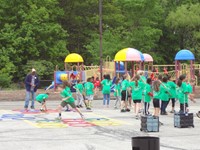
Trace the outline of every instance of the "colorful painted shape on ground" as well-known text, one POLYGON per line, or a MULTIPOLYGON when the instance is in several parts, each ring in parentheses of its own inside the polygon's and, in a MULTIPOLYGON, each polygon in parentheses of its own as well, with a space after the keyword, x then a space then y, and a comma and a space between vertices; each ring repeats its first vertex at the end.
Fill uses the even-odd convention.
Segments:
MULTIPOLYGON (((84 127, 103 126, 116 126, 124 124, 124 123, 119 120, 112 119, 104 117, 94 113, 88 113, 86 119, 74 118, 65 118, 61 120, 51 119, 54 115, 53 114, 56 111, 52 110, 52 114, 51 113, 47 113, 48 114, 43 113, 42 116, 38 115, 40 112, 35 114, 34 112, 33 114, 31 113, 25 114, 20 111, 22 110, 15 110, 13 111, 18 111, 21 113, 3 113, 0 117, 0 121, 8 120, 12 121, 17 120, 21 120, 31 125, 32 126, 39 128, 57 128, 76 127, 84 127)), ((72 114, 74 113, 72 112, 71 112, 72 114)))
POLYGON ((49 109, 46 111, 41 111, 36 109, 34 110, 30 110, 18 109, 14 109, 16 110, 12 110, 15 111, 20 112, 24 114, 33 114, 46 113, 57 113, 58 111, 53 109, 49 109))

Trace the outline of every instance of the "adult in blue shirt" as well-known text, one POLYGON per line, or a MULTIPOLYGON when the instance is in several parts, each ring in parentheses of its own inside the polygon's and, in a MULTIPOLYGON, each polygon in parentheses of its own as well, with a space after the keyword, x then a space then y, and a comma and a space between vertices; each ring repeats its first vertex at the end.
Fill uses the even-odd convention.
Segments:
POLYGON ((28 110, 30 97, 31 99, 32 97, 31 108, 31 109, 35 109, 34 104, 35 99, 36 95, 36 93, 39 83, 39 79, 36 73, 36 70, 33 68, 30 74, 27 75, 25 79, 26 95, 25 100, 25 104, 24 106, 25 110, 28 110))

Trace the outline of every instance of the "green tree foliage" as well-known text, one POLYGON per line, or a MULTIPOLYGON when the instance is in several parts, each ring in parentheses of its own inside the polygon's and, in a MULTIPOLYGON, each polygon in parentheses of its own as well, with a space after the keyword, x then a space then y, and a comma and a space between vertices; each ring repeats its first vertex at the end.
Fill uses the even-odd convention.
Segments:
MULTIPOLYGON (((98 0, 39 0, 0 0, 0 73, 8 84, 12 78, 13 81, 22 80, 32 67, 36 68, 42 79, 51 79, 53 70, 57 64, 61 71, 64 69, 64 59, 69 53, 76 52, 83 56, 86 66, 92 63, 99 65, 99 5, 98 0), (6 79, 3 77, 9 77, 6 79)), ((131 47, 152 55, 154 59, 154 64, 169 64, 173 63, 174 55, 181 49, 186 48, 192 50, 198 59, 199 54, 200 32, 199 34, 200 23, 199 0, 108 0, 103 0, 102 6, 103 14, 103 59, 108 55, 113 59, 116 53, 120 50, 127 47, 131 47)))
POLYGON ((166 20, 166 25, 173 30, 179 40, 179 48, 182 49, 188 49, 192 50, 195 54, 197 56, 198 56, 197 49, 199 49, 200 47, 199 43, 200 39, 199 34, 200 36, 200 8, 199 10, 200 4, 185 4, 187 5, 182 5, 175 10, 177 11, 174 11, 170 12, 166 20))
MULTIPOLYGON (((32 60, 30 61, 28 61, 27 64, 22 67, 23 71, 27 74, 31 72, 31 69, 29 68, 35 68, 37 72, 37 73, 39 76, 39 78, 44 79, 49 79, 53 80, 54 71, 55 70, 51 69, 55 67, 53 63, 49 61, 45 60, 34 61, 32 60), (50 77, 52 78, 49 78, 50 77)), ((24 80, 24 77, 21 79, 24 80)))
MULTIPOLYGON (((6 55, 2 56, 8 59, 6 63, 0 65, 6 66, 7 62, 12 64, 8 66, 14 66, 15 76, 19 78, 21 73, 22 67, 25 64, 30 60, 48 60, 54 64, 63 62, 58 60, 61 58, 62 61, 69 52, 66 49, 66 41, 67 33, 58 22, 61 18, 63 14, 62 8, 60 9, 56 0, 34 0, 36 1, 28 0, 19 0, 13 1, 5 0, 7 1, 1 0, 0 10, 0 21, 2 22, 0 25, 0 51, 6 55)), ((13 74, 10 71, 9 74, 13 74)))

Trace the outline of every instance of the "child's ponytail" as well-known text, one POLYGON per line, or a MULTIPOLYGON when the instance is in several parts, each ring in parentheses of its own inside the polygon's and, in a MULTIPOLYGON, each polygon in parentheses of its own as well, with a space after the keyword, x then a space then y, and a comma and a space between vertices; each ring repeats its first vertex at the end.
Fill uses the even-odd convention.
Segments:
POLYGON ((187 77, 184 75, 180 75, 177 83, 177 84, 180 88, 182 84, 182 81, 187 77))

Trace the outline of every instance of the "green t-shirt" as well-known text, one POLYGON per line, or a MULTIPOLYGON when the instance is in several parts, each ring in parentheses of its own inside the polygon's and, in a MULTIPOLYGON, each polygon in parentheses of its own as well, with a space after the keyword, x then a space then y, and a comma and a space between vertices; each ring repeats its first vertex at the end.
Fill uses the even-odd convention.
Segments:
POLYGON ((75 88, 81 93, 83 93, 83 84, 79 83, 75 85, 75 88))
POLYGON ((121 86, 122 91, 127 90, 129 89, 127 88, 131 85, 129 85, 129 81, 125 79, 125 80, 122 81, 121 86))
POLYGON ((186 82, 182 82, 181 87, 178 87, 177 92, 179 101, 181 104, 188 103, 188 88, 186 82))
POLYGON ((158 91, 153 90, 153 98, 155 99, 159 99, 160 101, 160 93, 161 95, 160 90, 158 91))
POLYGON ((36 97, 36 101, 41 102, 43 102, 43 100, 48 98, 48 94, 38 94, 36 97))
POLYGON ((169 87, 167 83, 162 82, 162 84, 160 84, 160 100, 163 101, 169 101, 169 87))
POLYGON ((86 96, 92 95, 95 93, 93 91, 94 87, 93 83, 89 82, 87 82, 84 84, 84 88, 86 96))
POLYGON ((112 84, 111 80, 105 79, 101 81, 102 87, 103 85, 102 93, 105 94, 110 94, 111 90, 111 86, 112 84))
POLYGON ((147 93, 151 92, 151 85, 147 84, 146 83, 145 90, 144 89, 145 93, 144 91, 145 97, 144 102, 150 102, 151 100, 151 96, 147 93))
POLYGON ((120 83, 116 84, 115 85, 114 90, 115 88, 114 96, 121 96, 121 87, 120 83))
POLYGON ((167 83, 169 87, 169 94, 170 92, 169 98, 176 98, 176 89, 177 85, 172 81, 168 81, 167 83))
POLYGON ((139 82, 140 81, 144 83, 146 83, 146 79, 147 80, 145 76, 140 76, 139 82))
POLYGON ((60 94, 62 98, 70 97, 66 100, 64 101, 68 103, 73 103, 74 101, 74 97, 73 99, 72 93, 69 87, 67 87, 63 90, 62 90, 60 94))
POLYGON ((191 84, 187 84, 188 92, 191 93, 193 92, 193 86, 192 88, 191 84))
POLYGON ((139 81, 138 80, 138 84, 137 87, 135 81, 131 81, 133 82, 130 82, 130 86, 132 90, 132 100, 142 100, 142 94, 145 84, 143 82, 139 81))

